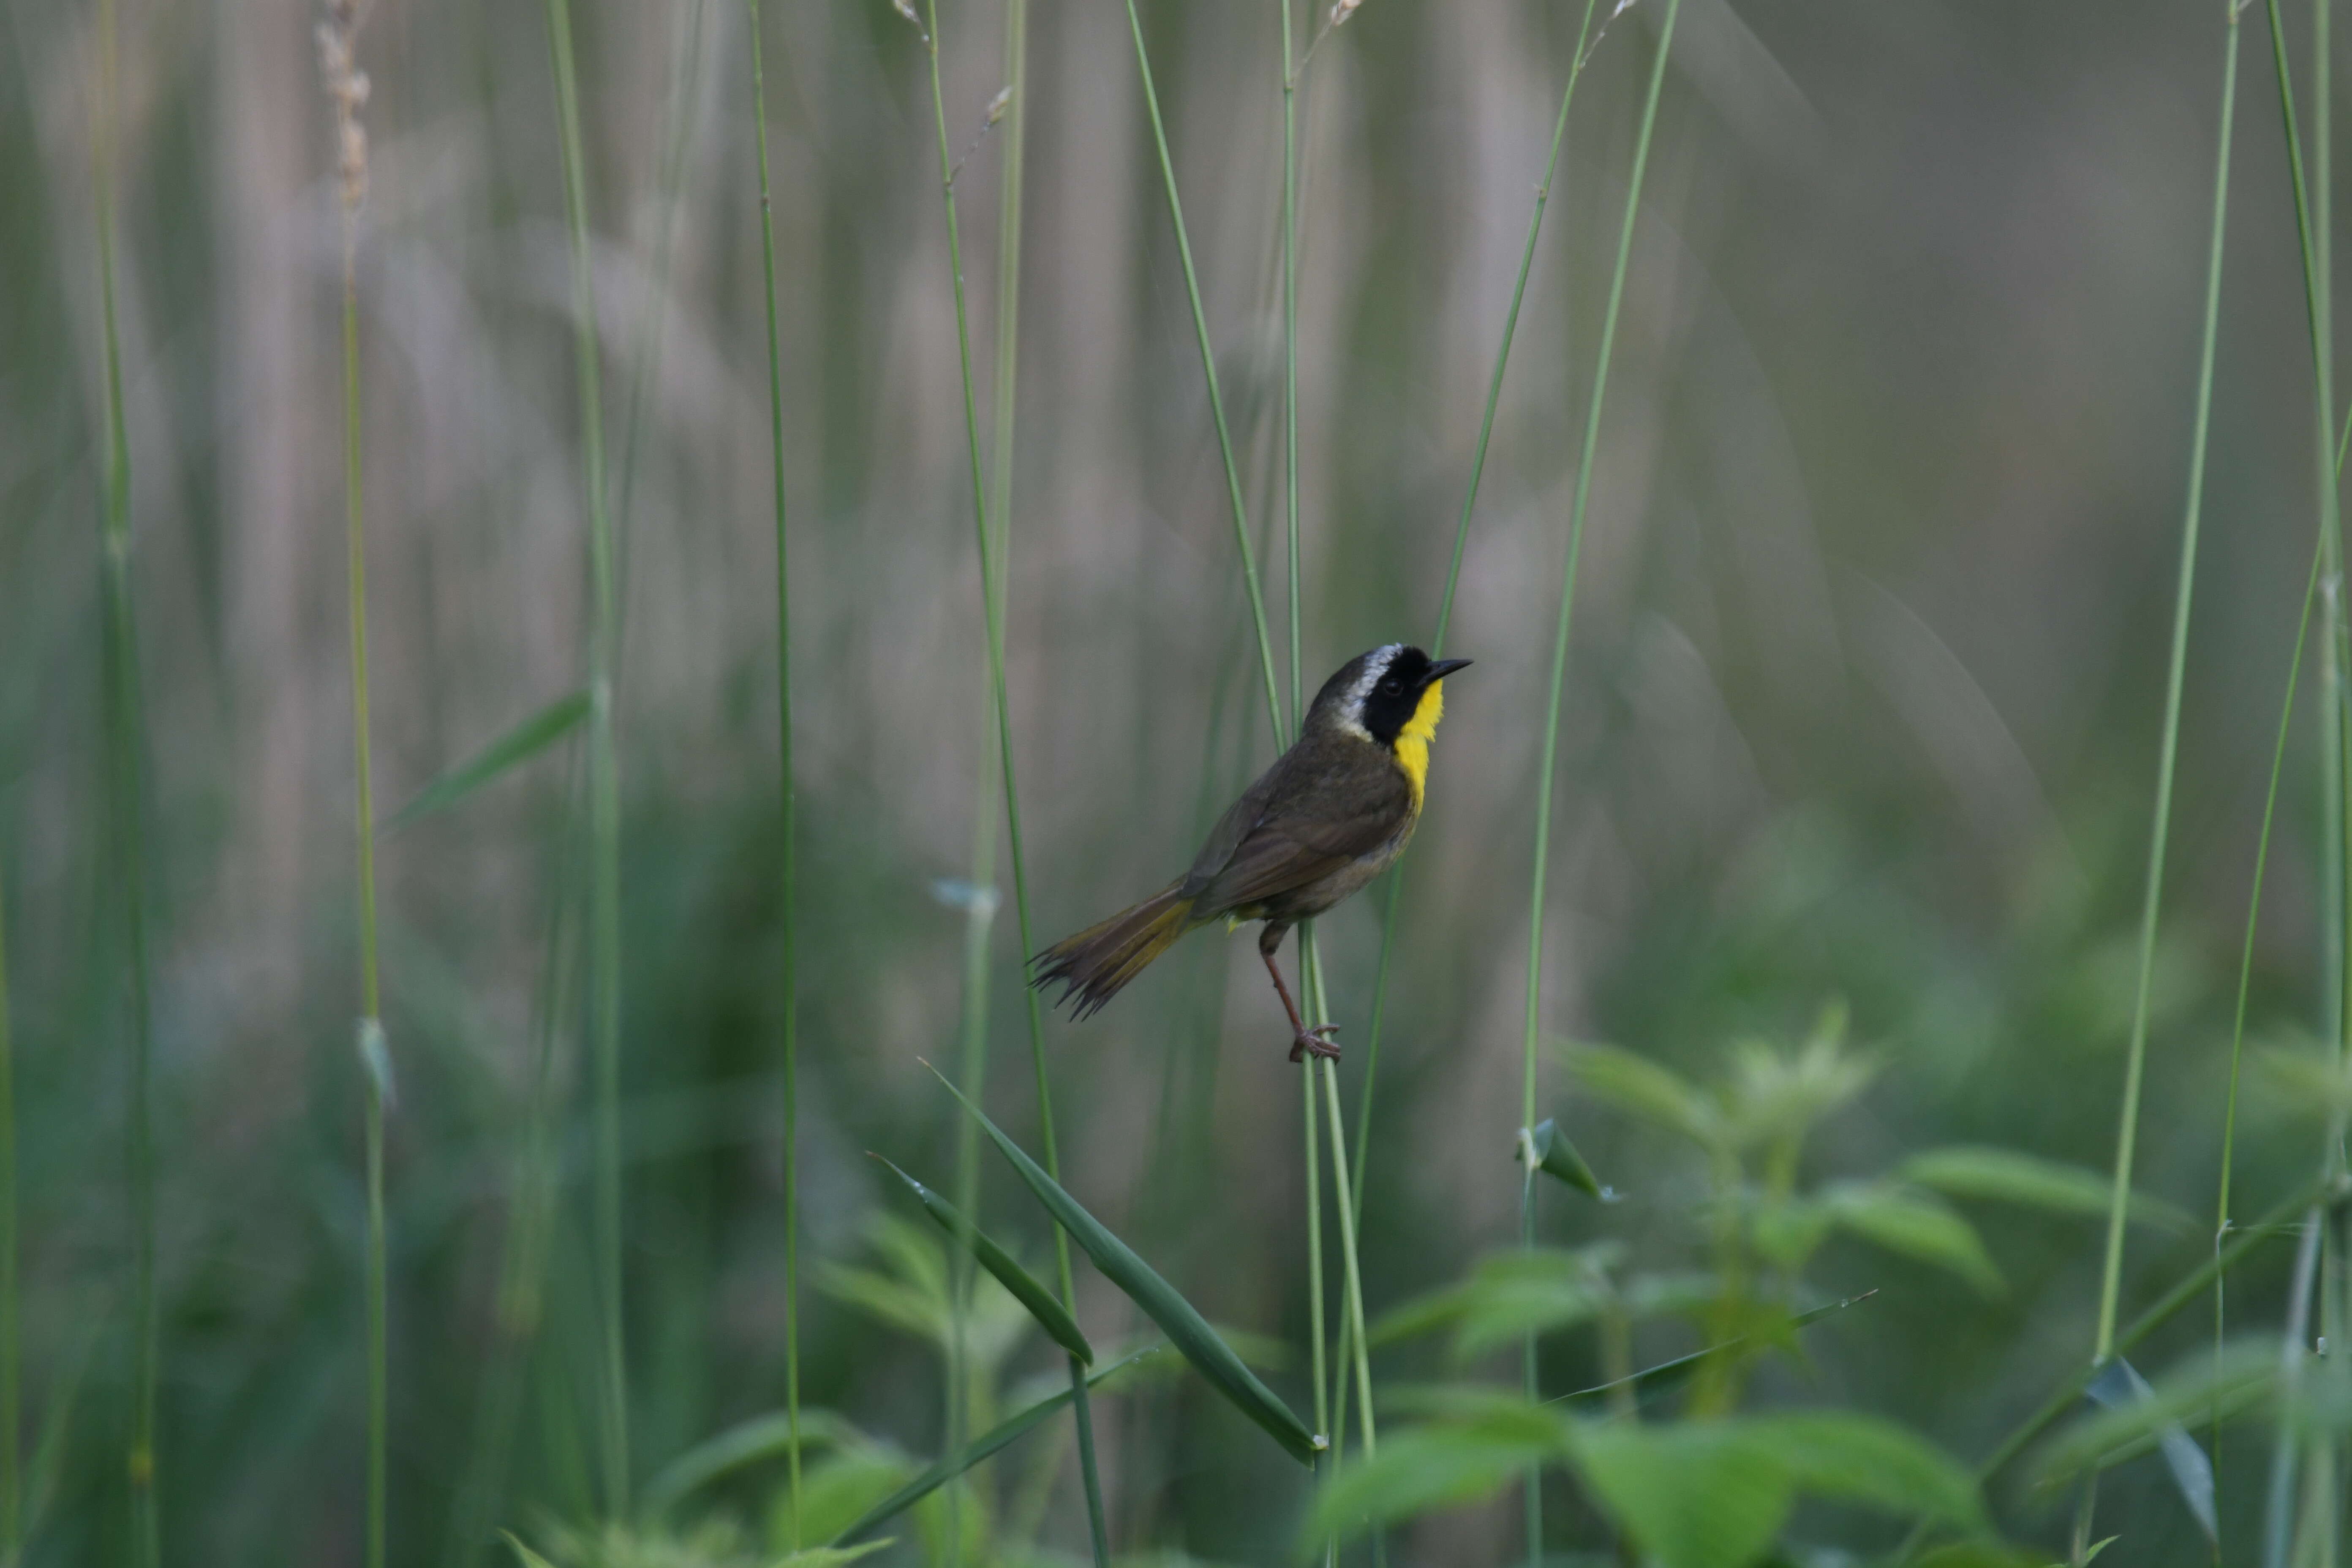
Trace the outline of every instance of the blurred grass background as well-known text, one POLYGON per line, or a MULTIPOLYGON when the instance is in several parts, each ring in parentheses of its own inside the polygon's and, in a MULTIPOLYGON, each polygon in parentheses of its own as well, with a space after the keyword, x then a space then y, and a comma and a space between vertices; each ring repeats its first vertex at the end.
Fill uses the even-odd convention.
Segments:
MULTIPOLYGON (((2135 924, 2163 680, 2210 202, 2216 31, 2206 6, 2117 25, 2088 7, 1685 0, 1632 268, 1580 586, 1555 816, 1547 1028, 1706 1072, 1749 1035, 1792 1038, 1843 997, 1886 1068, 1808 1161, 1829 1174, 1948 1142, 1996 1143, 2103 1168, 2135 985, 2135 924)), ((361 1070, 349 856, 352 749, 341 611, 340 262, 331 115, 300 0, 213 8, 123 0, 117 270, 147 742, 165 1558, 254 1563, 356 1562, 364 1437, 361 1070)), ((782 1403, 772 521, 744 16, 714 5, 580 4, 574 12, 621 564, 622 1035, 632 1445, 640 1479, 728 1423, 782 1403), (684 104, 675 255, 658 272, 666 118, 684 104)), ((962 914, 938 886, 967 875, 985 654, 926 76, 917 29, 880 0, 772 6, 766 36, 787 481, 792 500, 803 1256, 861 1265, 895 1197, 872 1147, 940 1184, 950 1174, 953 1112, 917 1059, 950 1056, 961 998, 962 914)), ((1224 493, 1124 17, 1115 6, 1034 0, 1018 435, 1009 517, 1009 684, 1040 935, 1052 936, 1150 889, 1270 754, 1224 493)), ((125 1554, 121 1436, 131 1399, 124 932, 105 799, 98 477, 105 447, 91 167, 97 46, 91 7, 25 0, 0 14, 0 895, 7 912, 19 1129, 27 1445, 39 1525, 27 1562, 109 1562, 125 1554)), ((559 150, 544 20, 530 7, 379 0, 362 38, 372 175, 359 255, 378 799, 393 805, 527 713, 580 687, 589 611, 559 150)), ((593 1517, 599 1464, 577 760, 561 750, 382 843, 386 1019, 399 1094, 390 1121, 393 1560, 484 1561, 475 1528, 593 1517), (536 1237, 520 1224, 535 1086, 551 1085, 562 1201, 536 1237)), ((1580 7, 1372 0, 1319 47, 1301 95, 1299 586, 1307 676, 1433 626, 1481 400, 1580 7)), ((1447 649, 1478 660, 1452 685, 1383 1027, 1362 1247, 1375 1314, 1512 1242, 1525 881, 1549 626, 1615 216, 1651 47, 1654 6, 1613 24, 1580 89, 1514 352, 1447 649)), ((2309 533, 2309 359, 2274 92, 2257 57, 2241 93, 2204 546, 2138 1182, 2199 1212, 2210 1201, 2232 970, 2309 533)), ((1307 1314, 1294 1073, 1247 949, 1202 932, 1083 1026, 1048 1026, 1067 1183, 1218 1321, 1290 1348, 1275 1380, 1302 1409, 1307 1314)), ((1973 1456, 2082 1359, 2092 1338, 2098 1237, 2091 1222, 1986 1211, 2002 1296, 1833 1243, 1816 1278, 1874 1299, 1814 1332, 1811 1368, 1767 1380, 1893 1415, 1973 1456)), ((1231 1, 1143 8, 1271 605, 1287 592, 1280 546, 1280 100, 1278 13, 1231 1)), ((1307 1481, 1193 1382, 1156 1383, 1097 1416, 1115 1538, 1210 1560, 1275 1561, 1307 1481)), ((939 1363, 904 1334, 812 1288, 803 1307, 806 1398, 917 1453, 940 1441, 939 1363)), ((1621 1205, 1554 1216, 1559 1239, 1624 1239, 1636 1263, 1687 1258, 1702 1172, 1653 1131, 1544 1090, 1621 1205)), ((2299 726, 2257 952, 2259 1036, 2312 1027, 2318 766, 2299 726)), ((982 133, 1003 79, 997 7, 950 4, 940 17, 978 339, 991 331, 998 140, 982 133)), ((1337 1017, 1360 1041, 1378 949, 1378 900, 1327 920, 1320 938, 1337 1017)), ((999 921, 992 1027, 999 1121, 1031 1129, 1016 952, 999 921)), ((1508 1506, 1450 1514, 1398 1542, 1401 1562, 1486 1563, 1511 1550, 1508 1506)), ((2199 1234, 2135 1233, 2126 1312, 2207 1250, 2199 1234)), ((2254 1208, 2309 1167, 2257 1120, 2240 1181, 2254 1208)), ((983 1212, 1037 1266, 1051 1244, 992 1167, 983 1212)), ((1142 1326, 1116 1291, 1081 1272, 1080 1315, 1098 1344, 1142 1326)), ((2275 1321, 2286 1249, 2238 1287, 2246 1321, 2275 1321)), ((2264 1446, 2224 1449, 2223 1501, 2251 1510, 2264 1446)), ((2160 1471, 2110 1478, 2107 1506, 2162 1518, 2160 1471)), ((1083 1543, 1073 1469, 1045 1505, 1045 1538, 1083 1543)), ((2058 1539, 2047 1497, 2000 1494, 2019 1534, 2058 1539)), ((1598 1379, 1580 1343, 1545 1367, 1565 1389, 1598 1379)), ((2202 1561, 2186 1531, 2135 1561, 2202 1561)), ((1690 1348, 1672 1329, 1643 1330, 1643 1360, 1690 1348)))

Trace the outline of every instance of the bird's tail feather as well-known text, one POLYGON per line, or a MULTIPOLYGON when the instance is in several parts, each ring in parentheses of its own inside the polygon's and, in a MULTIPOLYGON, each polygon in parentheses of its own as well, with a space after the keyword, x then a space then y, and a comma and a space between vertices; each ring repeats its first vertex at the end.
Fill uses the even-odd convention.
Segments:
POLYGON ((1198 923, 1192 917, 1193 900, 1179 897, 1180 883, 1172 883, 1160 893, 1078 932, 1045 950, 1034 960, 1033 985, 1060 983, 1065 988, 1057 1002, 1075 1001, 1073 1017, 1083 1019, 1097 1010, 1178 939, 1198 923))

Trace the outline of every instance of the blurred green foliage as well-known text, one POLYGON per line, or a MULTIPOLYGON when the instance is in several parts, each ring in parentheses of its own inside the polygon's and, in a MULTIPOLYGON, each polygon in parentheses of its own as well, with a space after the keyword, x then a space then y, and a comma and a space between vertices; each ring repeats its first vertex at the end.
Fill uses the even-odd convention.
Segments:
MULTIPOLYGON (((1517 997, 1545 655, 1590 355, 1651 35, 1643 5, 1612 24, 1570 129, 1516 348, 1448 647, 1478 665, 1451 687, 1389 997, 1360 1239, 1384 1439, 1319 1484, 1164 1352, 1105 1386, 1095 1413, 1122 1562, 1280 1562, 1324 1528, 1445 1505, 1388 1533, 1392 1560, 1486 1563, 1517 1547, 1510 1479, 1547 1465, 1554 1552, 1602 1552, 1622 1537, 1674 1565, 1886 1550, 1915 1518, 2038 1544, 2044 1561, 2068 1534, 2059 1493, 1998 1478, 1980 1500, 1962 1466, 2084 1367, 2154 770, 2213 128, 2217 16, 2084 8, 1687 0, 1655 149, 1613 381, 1563 717, 1543 1106, 1620 1201, 1544 1188, 1539 1247, 1515 1251, 1517 997), (1540 1331, 1544 1389, 1621 1393, 1533 1407, 1498 1393, 1518 1333, 1540 1331)), ((782 1405, 772 561, 755 203, 741 15, 583 0, 574 9, 619 519, 627 1349, 646 1518, 601 1521, 597 1307, 585 1177, 582 764, 573 735, 586 609, 575 394, 548 44, 535 7, 381 0, 361 37, 373 160, 360 252, 380 800, 444 805, 383 840, 386 1037, 399 1093, 390 1131, 393 1561, 475 1568, 509 1552, 502 1530, 560 1568, 772 1563, 793 1544, 771 1428, 733 1461, 666 1495, 671 1470, 782 1405), (675 263, 656 277, 666 116, 686 126, 675 263)), ((362 1078, 351 926, 333 148, 303 0, 122 5, 119 258, 153 937, 163 1374, 158 1476, 166 1562, 355 1563, 363 1504, 362 1078)), ((803 1541, 848 1524, 949 1441, 943 1372, 951 1342, 968 1433, 1066 1388, 1058 1349, 984 1272, 958 1329, 945 1239, 864 1151, 941 1182, 959 1114, 919 1063, 952 1048, 964 921, 933 893, 967 869, 985 663, 920 38, 881 0, 769 6, 788 484, 793 501, 807 1416, 803 1541)), ((104 448, 91 195, 95 40, 79 0, 27 0, 0 12, 0 899, 5 900, 22 1205, 26 1566, 125 1560, 123 1437, 131 1407, 121 847, 104 806, 99 461, 104 448)), ((1177 868, 1268 753, 1223 480, 1122 15, 1037 0, 1020 435, 1012 480, 1010 680, 1041 933, 1051 936, 1132 899, 1177 868)), ((1308 683, 1364 646, 1427 635, 1525 218, 1580 7, 1371 0, 1318 47, 1302 100, 1302 485, 1308 683)), ((2126 1314, 2212 1252, 2210 1213, 2239 926, 2309 534, 2303 306, 2269 84, 2249 67, 2218 374, 2210 528, 2200 564, 2125 1302, 2126 1314)), ((1048 1025, 1068 1190, 1210 1321, 1293 1410, 1311 1408, 1296 1076, 1244 947, 1196 935, 1097 1021, 1048 1025)), ((1280 581, 1277 16, 1268 7, 1143 6, 1271 604, 1280 581)), ((2102 1483, 2101 1531, 2144 1563, 2204 1563, 2157 1444, 2204 1407, 2236 1415, 2218 1442, 2225 1539, 2259 1534, 2272 1435, 2345 1429, 2343 1391, 2325 1368, 2292 1389, 2184 1312, 2136 1358, 2148 1404, 2091 1418, 2031 1468, 2118 1459, 2102 1483)), ((2347 1089, 2318 1026, 2318 770, 2307 711, 2291 750, 2251 1012, 2264 1066, 2240 1146, 2243 1215, 2305 1180, 2347 1089)), ((1085 1549, 1067 1421, 1042 1424, 888 1527, 870 1562, 1047 1563, 1085 1549)), ((942 7, 968 258, 993 255, 997 7, 942 7)), ((1376 900, 1324 922, 1322 947, 1343 1040, 1360 1040, 1377 954, 1376 900)), ((2274 1333, 2294 1235, 2252 1252, 2228 1289, 2228 1330, 2274 1333)), ((1051 1234, 1027 1191, 990 1166, 974 1216, 1017 1258, 1042 1258, 1051 1234)), ((1157 1336, 1126 1295, 1082 1276, 1077 1316, 1102 1364, 1157 1336)), ((1027 1066, 1000 1048, 987 1103, 1034 1149, 1027 1066)), ((1022 1034, 1018 959, 1001 921, 990 1021, 1001 1047, 1022 1034)))

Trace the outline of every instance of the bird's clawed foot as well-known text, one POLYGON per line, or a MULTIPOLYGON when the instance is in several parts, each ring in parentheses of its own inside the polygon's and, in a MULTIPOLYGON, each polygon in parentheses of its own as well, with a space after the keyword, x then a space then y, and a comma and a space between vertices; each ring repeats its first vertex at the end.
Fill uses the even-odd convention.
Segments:
POLYGON ((1306 1055, 1335 1061, 1340 1058, 1339 1045, 1323 1037, 1339 1032, 1339 1026, 1331 1023, 1309 1028, 1303 1028, 1297 1033, 1289 1056, 1290 1062, 1299 1063, 1306 1055))

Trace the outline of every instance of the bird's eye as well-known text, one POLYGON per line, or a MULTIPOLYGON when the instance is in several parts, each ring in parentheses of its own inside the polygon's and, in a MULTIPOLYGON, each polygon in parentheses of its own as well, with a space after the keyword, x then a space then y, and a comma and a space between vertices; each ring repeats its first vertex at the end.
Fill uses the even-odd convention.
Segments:
POLYGON ((1400 678, 1391 677, 1381 681, 1381 689, 1384 693, 1392 696, 1401 694, 1403 689, 1403 685, 1400 678))

